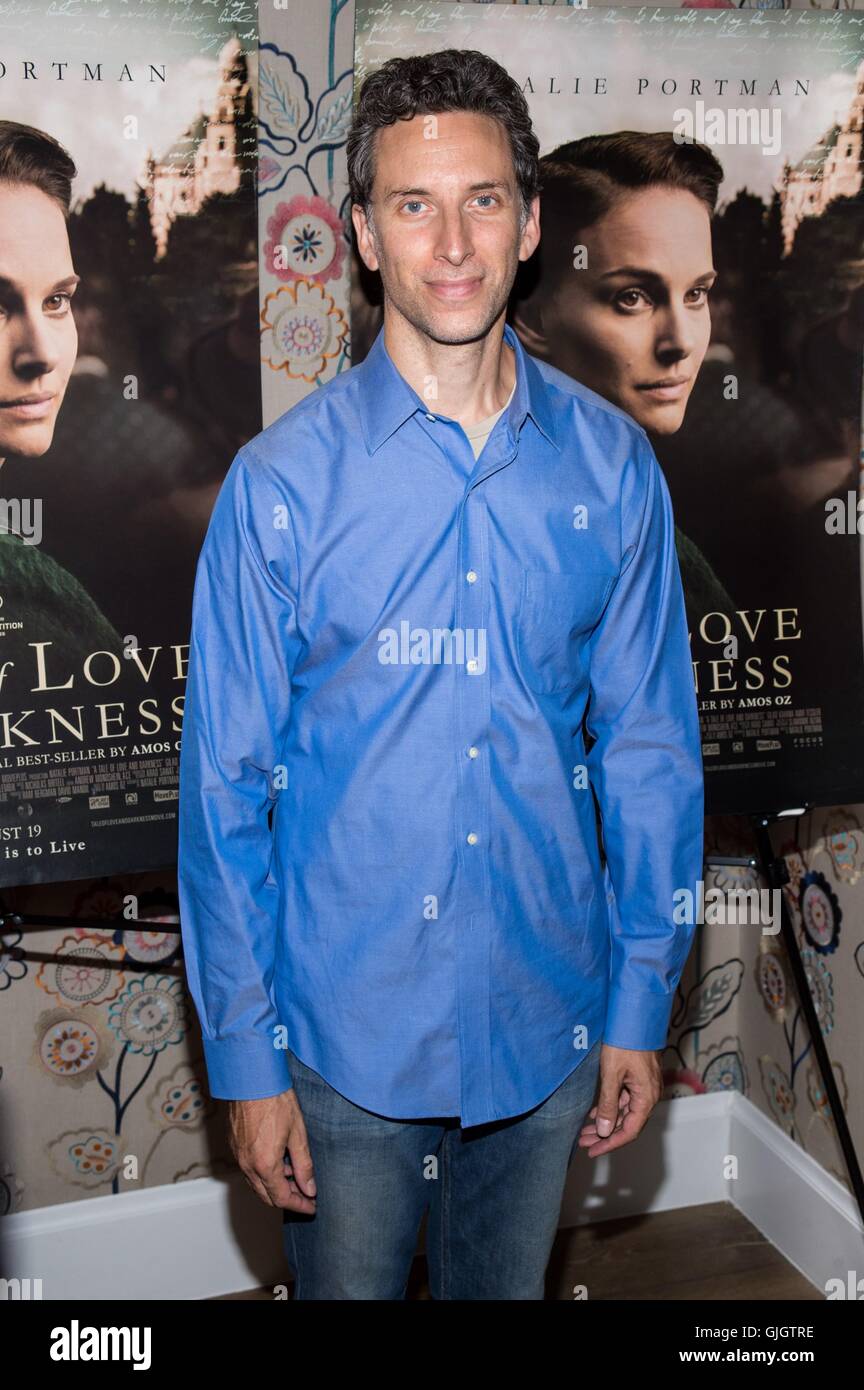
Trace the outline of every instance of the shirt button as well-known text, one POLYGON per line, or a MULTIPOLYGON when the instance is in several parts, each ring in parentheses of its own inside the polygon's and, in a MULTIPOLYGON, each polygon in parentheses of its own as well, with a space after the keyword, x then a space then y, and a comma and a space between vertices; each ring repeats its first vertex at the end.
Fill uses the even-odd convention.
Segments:
POLYGON ((477 757, 479 753, 479 749, 475 746, 471 746, 468 750, 468 756, 473 759, 477 757))
POLYGON ((427 412, 426 415, 427 420, 432 421, 433 421, 437 418, 432 414, 427 412))
POLYGON ((476 833, 472 831, 467 834, 467 840, 469 844, 476 844, 478 840, 478 837, 476 833))
POLYGON ((466 662, 467 670, 471 673, 477 672, 478 667, 478 661, 475 659, 469 659, 467 663, 466 662))
POLYGON ((466 575, 467 582, 474 583, 477 579, 477 573, 472 569, 467 572, 466 575))

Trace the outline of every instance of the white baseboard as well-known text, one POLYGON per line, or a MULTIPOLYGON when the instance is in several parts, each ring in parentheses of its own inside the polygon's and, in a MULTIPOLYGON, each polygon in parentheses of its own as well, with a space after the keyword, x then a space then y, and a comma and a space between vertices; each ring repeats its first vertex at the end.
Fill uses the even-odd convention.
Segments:
POLYGON ((842 1279, 846 1285, 851 1271, 864 1279, 864 1227, 853 1195, 739 1092, 719 1092, 659 1103, 637 1142, 594 1161, 578 1153, 570 1170, 560 1225, 566 1227, 619 1217, 721 1201, 730 1201, 800 1273, 824 1294, 828 1279, 842 1279), (737 1164, 737 1177, 727 1178, 731 1158, 737 1164))
MULTIPOLYGON (((713 1093, 659 1104, 637 1142, 593 1161, 578 1149, 569 1175, 560 1223, 562 1227, 725 1200, 731 1201, 804 1276, 823 1291, 828 1278, 864 1273, 864 1234, 855 1203, 849 1192, 739 1093, 713 1093), (727 1155, 737 1158, 739 1177, 731 1181, 724 1176, 727 1155)), ((138 1192, 91 1198, 7 1216, 0 1224, 2 1273, 8 1279, 40 1279, 45 1300, 193 1300, 286 1282, 289 1273, 283 1258, 281 1214, 262 1205, 239 1176, 228 1181, 205 1177, 138 1192)))
POLYGON ((849 1275, 864 1281, 864 1229, 856 1200, 850 1190, 789 1138, 753 1104, 737 1094, 731 1113, 729 1151, 738 1156, 740 1177, 730 1185, 730 1199, 758 1230, 807 1278, 825 1295, 827 1280, 841 1279, 848 1287, 849 1275))
POLYGON ((0 1224, 0 1269, 9 1278, 41 1278, 43 1300, 194 1300, 288 1281, 281 1245, 281 1213, 264 1206, 239 1175, 228 1180, 204 1177, 144 1190, 91 1198, 7 1216, 0 1224))

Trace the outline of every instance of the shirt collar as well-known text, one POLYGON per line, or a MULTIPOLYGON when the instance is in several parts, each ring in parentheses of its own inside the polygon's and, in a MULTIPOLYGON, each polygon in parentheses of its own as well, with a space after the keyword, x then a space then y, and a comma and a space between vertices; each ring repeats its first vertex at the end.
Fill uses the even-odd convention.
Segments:
MULTIPOLYGON (((397 369, 386 347, 382 325, 367 355, 356 369, 364 374, 360 384, 360 415, 366 447, 371 454, 419 408, 426 412, 431 408, 413 389, 397 369)), ((516 353, 516 380, 513 394, 506 411, 507 425, 517 439, 526 414, 530 414, 538 428, 560 452, 555 419, 545 381, 534 358, 526 352, 511 325, 504 323, 504 337, 516 353)))

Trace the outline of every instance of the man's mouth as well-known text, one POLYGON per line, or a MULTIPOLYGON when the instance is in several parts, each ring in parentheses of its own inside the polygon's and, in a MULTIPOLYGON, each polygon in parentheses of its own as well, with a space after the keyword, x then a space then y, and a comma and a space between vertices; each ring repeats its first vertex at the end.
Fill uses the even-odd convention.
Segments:
POLYGON ((471 296, 482 282, 480 277, 472 277, 458 280, 450 280, 430 281, 426 282, 431 291, 441 298, 449 300, 460 300, 471 296))

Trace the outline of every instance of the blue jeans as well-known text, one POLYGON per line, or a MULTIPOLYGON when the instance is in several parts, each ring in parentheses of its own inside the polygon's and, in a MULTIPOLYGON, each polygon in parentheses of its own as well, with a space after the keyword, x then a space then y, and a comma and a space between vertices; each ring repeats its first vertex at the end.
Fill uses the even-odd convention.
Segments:
POLYGON ((598 1039, 575 1070, 544 1102, 520 1116, 462 1129, 458 1117, 401 1120, 382 1117, 351 1103, 289 1050, 286 1055, 305 1122, 316 1179, 318 1209, 314 1215, 283 1211, 284 1250, 295 1277, 295 1300, 404 1300, 423 1213, 429 1209, 425 1246, 432 1299, 543 1300, 546 1269, 557 1228, 566 1177, 584 1118, 595 1100, 601 1044, 598 1039))

